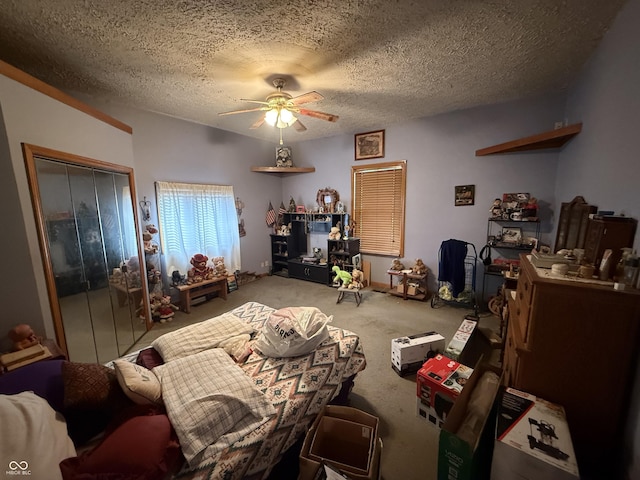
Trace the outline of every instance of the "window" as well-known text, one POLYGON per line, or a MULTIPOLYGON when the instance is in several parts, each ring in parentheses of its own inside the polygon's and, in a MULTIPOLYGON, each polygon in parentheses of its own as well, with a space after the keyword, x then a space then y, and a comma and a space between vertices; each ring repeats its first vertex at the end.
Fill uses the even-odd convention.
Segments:
POLYGON ((355 226, 355 236, 360 238, 360 249, 363 253, 402 257, 404 248, 405 191, 406 187, 406 161, 401 161, 352 167, 352 209, 355 226))
POLYGON ((170 276, 174 268, 185 274, 191 267, 190 261, 193 255, 200 253, 212 258, 218 256, 224 257, 226 269, 232 272, 241 269, 238 223, 233 186, 191 184, 168 182, 156 182, 156 190, 162 249, 170 276))

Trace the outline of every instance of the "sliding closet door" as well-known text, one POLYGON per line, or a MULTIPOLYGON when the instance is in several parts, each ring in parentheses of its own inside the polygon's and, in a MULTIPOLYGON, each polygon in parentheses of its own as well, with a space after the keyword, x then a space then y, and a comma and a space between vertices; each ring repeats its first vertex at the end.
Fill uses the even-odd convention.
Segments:
POLYGON ((104 169, 101 163, 83 165, 73 156, 74 164, 68 161, 69 154, 63 154, 61 159, 38 155, 25 146, 25 157, 27 161, 34 208, 39 221, 39 232, 58 343, 66 349, 70 360, 80 362, 106 362, 124 354, 147 330, 146 309, 140 307, 146 300, 139 275, 123 277, 122 264, 135 271, 140 269, 139 249, 132 195, 132 175, 104 169), (126 283, 132 279, 136 281, 136 285, 126 283))

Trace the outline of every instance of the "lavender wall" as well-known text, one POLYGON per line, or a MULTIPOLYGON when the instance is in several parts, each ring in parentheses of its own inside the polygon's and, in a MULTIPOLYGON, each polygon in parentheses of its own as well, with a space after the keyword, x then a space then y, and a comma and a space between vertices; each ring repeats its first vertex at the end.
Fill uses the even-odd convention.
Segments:
MULTIPOLYGON (((611 210, 638 219, 640 215, 638 192, 640 188, 640 169, 638 165, 637 137, 639 132, 640 98, 638 87, 640 83, 640 57, 637 52, 637 47, 640 43, 640 0, 631 0, 620 12, 615 22, 586 66, 576 86, 571 89, 567 105, 567 114, 584 122, 583 131, 576 140, 561 152, 556 185, 556 197, 572 198, 576 195, 583 195, 588 202, 597 205, 601 209, 611 210)), ((627 479, 640 478, 640 369, 638 369, 625 440, 625 453, 629 462, 627 479)), ((640 235, 636 235, 635 248, 640 250, 640 235)), ((623 384, 612 388, 625 388, 623 384)))

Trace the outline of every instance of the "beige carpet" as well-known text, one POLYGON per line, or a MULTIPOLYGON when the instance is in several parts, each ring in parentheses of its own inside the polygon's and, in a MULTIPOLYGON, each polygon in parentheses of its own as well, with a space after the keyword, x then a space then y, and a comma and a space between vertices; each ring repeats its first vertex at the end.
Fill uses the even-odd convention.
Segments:
MULTIPOLYGON (((397 375, 391 367, 391 340, 397 337, 430 331, 435 331, 443 335, 448 343, 464 317, 473 311, 445 305, 435 309, 427 302, 409 300, 368 289, 362 291, 362 303, 357 307, 353 295, 347 295, 340 304, 336 304, 338 290, 323 285, 275 276, 261 278, 244 285, 229 294, 227 301, 217 298, 193 306, 191 314, 176 313, 174 321, 157 325, 134 346, 134 350, 147 346, 157 337, 171 330, 218 315, 248 301, 256 301, 275 308, 290 306, 315 306, 328 315, 333 315, 333 325, 351 330, 360 336, 367 360, 367 368, 356 377, 350 405, 380 417, 380 433, 383 443, 381 468, 383 480, 429 480, 436 479, 438 431, 416 416, 416 395, 415 374, 404 377, 397 375)), ((499 323, 497 317, 481 314, 480 325, 497 331, 499 323)))

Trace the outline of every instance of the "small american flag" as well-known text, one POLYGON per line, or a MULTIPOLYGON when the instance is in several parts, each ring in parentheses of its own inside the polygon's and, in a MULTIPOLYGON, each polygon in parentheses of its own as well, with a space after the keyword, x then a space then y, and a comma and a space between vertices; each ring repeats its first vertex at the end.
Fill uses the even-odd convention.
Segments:
POLYGON ((270 227, 274 225, 276 218, 276 213, 270 201, 269 203, 269 207, 266 216, 266 225, 270 227))
POLYGON ((279 215, 283 215, 283 214, 287 213, 287 212, 284 206, 283 202, 281 202, 281 204, 279 208, 279 215))

